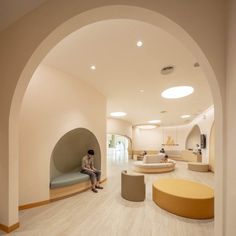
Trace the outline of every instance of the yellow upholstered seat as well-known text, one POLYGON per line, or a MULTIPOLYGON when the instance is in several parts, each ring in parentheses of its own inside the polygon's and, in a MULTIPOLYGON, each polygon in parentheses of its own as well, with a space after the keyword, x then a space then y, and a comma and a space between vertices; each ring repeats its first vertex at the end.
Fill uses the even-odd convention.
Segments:
POLYGON ((191 181, 182 179, 163 179, 153 183, 153 200, 157 205, 166 210, 174 214, 189 218, 198 219, 208 219, 214 217, 214 193, 213 189, 205 185, 191 181))

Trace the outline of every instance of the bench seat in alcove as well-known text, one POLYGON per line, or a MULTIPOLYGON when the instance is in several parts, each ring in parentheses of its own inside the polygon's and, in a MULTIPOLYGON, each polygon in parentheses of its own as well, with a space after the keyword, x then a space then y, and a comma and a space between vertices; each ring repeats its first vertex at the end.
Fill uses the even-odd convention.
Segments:
POLYGON ((50 186, 51 189, 55 188, 59 188, 62 187, 79 183, 87 181, 90 179, 88 175, 81 173, 78 171, 76 172, 72 172, 61 175, 55 178, 51 181, 50 186))

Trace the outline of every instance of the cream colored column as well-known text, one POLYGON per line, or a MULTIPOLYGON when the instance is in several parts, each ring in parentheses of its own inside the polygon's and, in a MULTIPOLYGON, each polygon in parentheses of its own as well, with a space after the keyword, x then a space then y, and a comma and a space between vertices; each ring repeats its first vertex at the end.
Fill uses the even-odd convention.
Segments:
POLYGON ((228 38, 227 43, 227 84, 226 103, 227 115, 225 123, 226 127, 226 138, 225 142, 226 148, 226 156, 221 157, 226 161, 226 167, 225 171, 226 175, 226 185, 225 189, 226 195, 225 201, 226 205, 224 214, 225 218, 225 236, 236 235, 236 227, 235 223, 236 215, 236 173, 235 169, 236 165, 236 130, 236 93, 235 95, 236 87, 236 66, 235 68, 236 60, 236 46, 235 42, 236 38, 236 0, 230 0, 228 7, 228 17, 227 22, 228 30, 227 34, 228 38))

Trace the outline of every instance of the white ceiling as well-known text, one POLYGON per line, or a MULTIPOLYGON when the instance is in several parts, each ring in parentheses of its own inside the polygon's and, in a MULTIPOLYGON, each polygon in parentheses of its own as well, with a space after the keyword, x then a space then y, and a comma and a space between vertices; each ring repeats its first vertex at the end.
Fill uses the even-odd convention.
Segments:
POLYGON ((60 42, 55 48, 50 51, 43 63, 53 66, 63 71, 77 76, 86 81, 102 93, 107 97, 107 116, 114 111, 126 111, 128 115, 123 119, 129 121, 134 125, 136 124, 147 123, 148 120, 161 119, 164 126, 184 124, 186 121, 179 117, 184 114, 191 114, 192 118, 213 104, 210 90, 206 79, 200 67, 195 68, 193 65, 196 61, 187 49, 171 35, 161 29, 147 23, 131 20, 120 19, 122 20, 112 20, 99 22, 85 27, 73 33, 60 42), (161 97, 161 93, 164 89, 180 85, 189 85, 194 87, 195 92, 191 95, 187 97, 174 100, 168 100, 161 97), (167 65, 174 65, 176 68, 172 74, 164 75, 160 73, 161 68, 167 65), (139 48, 135 45, 138 40, 143 40, 143 47, 139 48), (92 71, 89 66, 96 65, 96 70, 92 71), (159 113, 164 110, 169 111, 164 114, 159 113), (144 90, 143 94, 139 90, 144 90))
POLYGON ((44 2, 48 0, 0 0, 0 31, 4 30, 6 28, 26 14, 36 8, 44 2))

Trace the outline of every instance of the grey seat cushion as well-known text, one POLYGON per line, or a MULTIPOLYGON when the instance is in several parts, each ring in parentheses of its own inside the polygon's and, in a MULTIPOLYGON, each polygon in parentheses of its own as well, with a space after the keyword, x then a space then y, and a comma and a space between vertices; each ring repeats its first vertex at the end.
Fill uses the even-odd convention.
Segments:
POLYGON ((50 184, 50 188, 57 188, 66 186, 71 185, 78 183, 84 182, 90 180, 89 175, 83 174, 78 171, 76 172, 72 172, 61 175, 53 179, 50 184))

